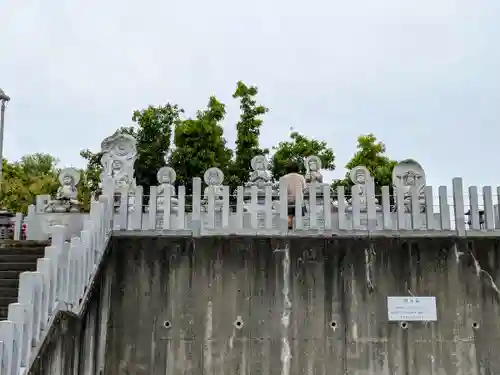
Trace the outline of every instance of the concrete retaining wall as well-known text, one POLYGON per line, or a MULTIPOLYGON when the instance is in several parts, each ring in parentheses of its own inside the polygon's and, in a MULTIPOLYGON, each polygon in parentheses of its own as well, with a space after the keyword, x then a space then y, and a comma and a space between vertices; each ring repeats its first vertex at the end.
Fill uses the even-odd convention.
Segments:
POLYGON ((493 238, 460 239, 452 238, 308 238, 300 237, 276 238, 254 237, 163 237, 125 234, 113 236, 82 316, 51 335, 53 342, 66 342, 62 350, 60 345, 46 345, 32 375, 53 374, 145 375, 168 374, 278 374, 439 375, 500 375, 500 293, 494 281, 500 278, 500 242, 493 238), (387 320, 387 296, 437 296, 439 322, 429 323, 410 322, 406 328, 387 320), (53 372, 60 361, 73 366, 73 373, 66 367, 63 372, 53 372))

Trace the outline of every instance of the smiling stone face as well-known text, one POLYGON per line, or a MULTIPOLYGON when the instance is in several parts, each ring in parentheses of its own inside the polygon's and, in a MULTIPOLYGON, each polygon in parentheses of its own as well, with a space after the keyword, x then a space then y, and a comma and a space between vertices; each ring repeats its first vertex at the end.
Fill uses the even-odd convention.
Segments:
POLYGON ((67 186, 71 186, 73 183, 73 178, 71 176, 67 175, 63 177, 63 184, 67 186))
POLYGON ((362 170, 360 170, 356 172, 356 183, 361 184, 365 184, 366 180, 365 172, 362 170))

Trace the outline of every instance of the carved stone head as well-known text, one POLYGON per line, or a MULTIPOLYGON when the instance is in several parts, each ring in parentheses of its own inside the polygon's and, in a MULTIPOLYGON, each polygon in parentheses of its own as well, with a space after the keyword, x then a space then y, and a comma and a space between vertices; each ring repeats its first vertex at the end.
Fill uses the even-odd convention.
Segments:
POLYGON ((135 153, 135 139, 131 136, 126 136, 125 134, 121 134, 116 137, 114 150, 115 154, 119 157, 132 157, 135 153))
POLYGON ((317 172, 321 169, 322 165, 321 164, 321 160, 318 156, 314 155, 310 155, 312 156, 307 157, 305 163, 306 169, 309 173, 313 172, 317 172))
POLYGON ((407 186, 415 186, 417 182, 418 175, 414 172, 412 171, 408 171, 407 173, 403 175, 403 184, 407 186))
POLYGON ((63 185, 67 185, 72 186, 74 184, 73 181, 73 177, 69 175, 65 175, 63 178, 63 185))
POLYGON ((157 179, 159 184, 172 184, 175 182, 176 178, 176 173, 174 169, 170 167, 166 166, 159 169, 157 175, 157 179))
POLYGON ((419 163, 412 159, 406 159, 397 164, 394 168, 392 177, 393 181, 393 185, 397 187, 414 188, 420 188, 425 186, 426 181, 425 177, 425 173, 422 167, 419 163))
POLYGON ((212 186, 217 186, 221 185, 224 179, 224 174, 219 168, 213 167, 207 170, 204 175, 204 180, 207 185, 212 186))
POLYGON ((350 175, 351 181, 356 185, 364 185, 373 181, 369 171, 366 167, 362 166, 357 166, 351 170, 350 175))
POLYGON ((251 166, 254 171, 264 171, 267 169, 268 163, 267 158, 264 156, 266 155, 257 155, 253 157, 251 161, 251 166))
POLYGON ((59 176, 59 181, 61 185, 62 186, 66 186, 75 187, 78 183, 80 179, 80 172, 74 168, 66 168, 61 171, 61 172, 59 176))

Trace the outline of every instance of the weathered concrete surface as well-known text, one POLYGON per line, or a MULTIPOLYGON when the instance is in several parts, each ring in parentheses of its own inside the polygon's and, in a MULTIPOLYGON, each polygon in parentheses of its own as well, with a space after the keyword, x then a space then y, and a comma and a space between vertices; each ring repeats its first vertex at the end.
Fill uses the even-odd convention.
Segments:
POLYGON ((79 317, 74 314, 60 310, 54 317, 54 324, 50 326, 41 348, 42 355, 36 358, 33 362, 30 374, 48 375, 71 374, 78 368, 79 348, 80 350, 79 336, 81 325, 79 317))
MULTIPOLYGON (((445 375, 500 375, 500 293, 495 283, 500 277, 500 248, 498 239, 411 238, 318 238, 208 237, 153 237, 122 235, 113 237, 79 325, 63 334, 79 343, 78 351, 68 347, 67 357, 79 352, 79 370, 73 374, 137 375, 176 374, 271 374, 296 375, 300 374, 445 375), (387 321, 386 296, 411 295, 438 297, 438 323, 409 323, 406 329, 387 321)), ((40 356, 55 357, 56 349, 47 350, 40 356)), ((46 372, 32 371, 37 375, 46 372)))

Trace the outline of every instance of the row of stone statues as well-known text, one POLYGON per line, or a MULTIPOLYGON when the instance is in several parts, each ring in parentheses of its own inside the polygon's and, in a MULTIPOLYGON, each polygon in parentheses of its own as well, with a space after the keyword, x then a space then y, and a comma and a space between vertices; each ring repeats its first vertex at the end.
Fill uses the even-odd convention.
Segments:
MULTIPOLYGON (((134 192, 136 185, 134 174, 134 163, 137 155, 136 142, 135 138, 130 135, 116 132, 112 136, 105 138, 101 144, 102 160, 101 185, 106 183, 114 185, 106 187, 118 193, 125 187, 134 192)), ((405 198, 405 206, 408 211, 411 205, 409 199, 412 195, 412 191, 417 190, 421 200, 423 199, 423 189, 425 185, 425 174, 420 164, 409 158, 397 164, 393 171, 392 181, 394 186, 404 190, 405 198)), ((80 174, 75 168, 67 168, 62 171, 59 177, 61 185, 55 199, 49 202, 46 208, 46 212, 78 212, 80 208, 77 198, 76 186, 80 179, 80 174)), ((252 190, 256 187, 258 200, 263 202, 267 187, 271 187, 273 199, 279 196, 278 186, 272 182, 268 167, 268 158, 264 155, 257 155, 251 161, 251 171, 248 182, 244 185, 244 194, 247 210, 250 210, 250 201, 252 190)), ((374 180, 367 168, 363 166, 358 166, 351 171, 350 177, 354 185, 358 187, 359 199, 362 211, 367 206, 369 192, 374 190, 374 180)), ((163 207, 163 198, 166 189, 170 189, 172 211, 176 211, 177 201, 174 185, 176 178, 176 172, 172 167, 161 167, 157 174, 158 186, 157 192, 159 207, 163 207)), ((204 191, 203 205, 206 209, 210 189, 213 189, 216 200, 216 209, 220 209, 222 205, 222 195, 224 176, 223 172, 218 168, 208 168, 204 175, 204 180, 207 186, 204 191)), ((304 159, 305 177, 308 186, 316 186, 317 199, 321 200, 324 185, 323 180, 321 160, 318 156, 313 155, 304 159)), ((352 197, 345 203, 352 204, 352 197)), ((307 201, 308 188, 305 195, 307 201)), ((381 209, 376 201, 377 209, 381 209)))
MULTIPOLYGON (((80 179, 80 172, 73 168, 67 168, 62 171, 59 177, 61 185, 54 200, 50 201, 46 208, 46 212, 79 212, 80 205, 77 199, 77 191, 76 186, 80 179)), ((410 211, 412 190, 417 189, 417 195, 423 200, 423 188, 425 184, 425 175, 420 165, 412 160, 407 160, 398 164, 393 171, 393 186, 404 189, 406 210, 410 211)), ((266 188, 271 187, 273 200, 277 198, 279 194, 277 186, 273 184, 267 169, 268 165, 267 158, 263 155, 258 155, 253 158, 251 163, 252 169, 249 180, 245 185, 244 194, 247 211, 251 211, 250 202, 252 189, 256 187, 258 203, 264 204, 266 188)), ((173 168, 167 166, 160 168, 157 174, 158 186, 157 192, 159 209, 163 206, 166 189, 170 189, 171 208, 173 212, 177 212, 178 202, 174 185, 176 178, 176 173, 173 168)), ((204 192, 202 207, 207 208, 209 189, 214 190, 216 210, 222 210, 222 196, 224 176, 223 172, 218 168, 208 168, 204 175, 204 180, 207 186, 204 192)), ((358 186, 359 201, 362 212, 367 208, 368 196, 370 188, 374 189, 374 180, 365 166, 358 166, 351 171, 350 177, 354 185, 358 186)), ((313 156, 306 159, 306 180, 309 186, 314 184, 317 188, 317 198, 322 199, 323 177, 320 170, 321 162, 318 157, 313 156)), ((377 197, 375 198, 376 209, 380 210, 377 197)), ((352 197, 345 202, 352 205, 352 197)), ((123 187, 123 180, 118 186, 123 187)), ((305 192, 309 191, 309 187, 305 192)))

